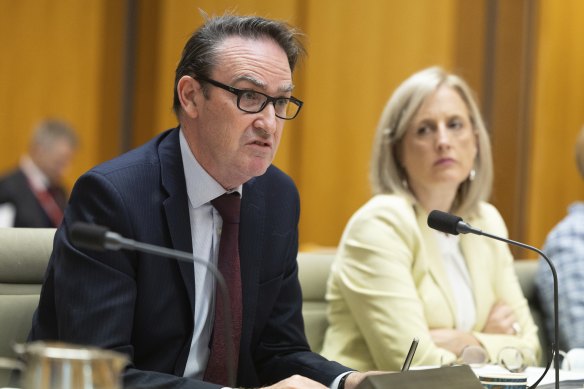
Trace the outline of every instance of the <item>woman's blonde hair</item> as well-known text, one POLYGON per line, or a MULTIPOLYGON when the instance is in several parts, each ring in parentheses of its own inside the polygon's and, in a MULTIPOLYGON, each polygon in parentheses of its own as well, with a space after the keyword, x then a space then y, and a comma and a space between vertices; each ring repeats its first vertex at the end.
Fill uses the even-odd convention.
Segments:
POLYGON ((405 196, 415 201, 414 197, 407 184, 405 172, 397 159, 399 146, 416 113, 426 98, 443 85, 450 87, 458 93, 466 104, 469 112, 471 123, 477 137, 478 151, 474 166, 474 178, 470 177, 459 186, 458 191, 450 212, 461 214, 466 216, 476 210, 478 203, 487 200, 492 189, 493 169, 490 140, 481 115, 470 88, 464 80, 458 76, 447 72, 439 67, 431 67, 414 74, 403 82, 395 91, 388 101, 380 118, 374 140, 370 172, 371 185, 374 194, 397 194, 405 196))

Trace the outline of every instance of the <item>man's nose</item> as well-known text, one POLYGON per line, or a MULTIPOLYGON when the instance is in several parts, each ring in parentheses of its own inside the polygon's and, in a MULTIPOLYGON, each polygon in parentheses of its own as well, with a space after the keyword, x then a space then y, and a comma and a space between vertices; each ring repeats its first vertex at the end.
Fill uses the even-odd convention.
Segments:
POLYGON ((261 128, 268 134, 272 134, 276 131, 278 118, 276 117, 275 110, 275 102, 269 102, 260 113, 261 115, 259 119, 258 118, 258 123, 257 127, 261 128))

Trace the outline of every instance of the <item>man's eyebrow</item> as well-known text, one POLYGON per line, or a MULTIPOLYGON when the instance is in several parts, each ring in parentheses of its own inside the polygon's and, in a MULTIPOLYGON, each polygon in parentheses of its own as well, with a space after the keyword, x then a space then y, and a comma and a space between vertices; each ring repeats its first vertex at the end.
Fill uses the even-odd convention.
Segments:
MULTIPOLYGON (((240 81, 246 81, 251 83, 255 86, 263 90, 266 90, 267 86, 268 85, 264 82, 253 77, 249 76, 240 76, 234 80, 234 84, 240 81)), ((290 84, 285 85, 278 88, 280 92, 290 92, 294 89, 294 85, 290 83, 290 84)))

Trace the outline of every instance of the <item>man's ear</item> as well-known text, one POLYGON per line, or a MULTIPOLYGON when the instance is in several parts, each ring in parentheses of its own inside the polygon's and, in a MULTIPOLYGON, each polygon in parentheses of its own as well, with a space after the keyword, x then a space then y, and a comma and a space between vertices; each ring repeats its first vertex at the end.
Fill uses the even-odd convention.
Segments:
POLYGON ((177 94, 184 114, 193 119, 198 116, 198 108, 196 100, 202 97, 202 91, 200 83, 191 76, 186 75, 181 77, 177 84, 177 94))

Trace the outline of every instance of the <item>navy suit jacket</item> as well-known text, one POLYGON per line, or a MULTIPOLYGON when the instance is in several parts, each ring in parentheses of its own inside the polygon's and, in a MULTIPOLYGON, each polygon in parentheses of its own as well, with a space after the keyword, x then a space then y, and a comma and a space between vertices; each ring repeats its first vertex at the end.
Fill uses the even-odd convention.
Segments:
MULTIPOLYGON (((182 377, 190 348, 193 331, 194 299, 194 264, 129 251, 101 252, 76 249, 69 240, 68 231, 74 221, 84 221, 107 226, 124 236, 138 241, 192 252, 188 201, 177 128, 160 135, 141 147, 97 167, 83 175, 75 185, 63 224, 56 234, 54 246, 30 336, 31 340, 54 340, 93 345, 126 353, 131 357, 132 365, 123 376, 127 387, 217 387, 217 385, 182 377)), ((237 380, 237 386, 254 387, 270 384, 299 373, 329 386, 336 376, 349 369, 311 352, 306 340, 301 312, 301 292, 297 274, 297 227, 299 216, 299 196, 291 179, 272 165, 265 174, 243 185, 240 230, 240 252, 243 295, 243 321, 237 380)))

